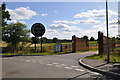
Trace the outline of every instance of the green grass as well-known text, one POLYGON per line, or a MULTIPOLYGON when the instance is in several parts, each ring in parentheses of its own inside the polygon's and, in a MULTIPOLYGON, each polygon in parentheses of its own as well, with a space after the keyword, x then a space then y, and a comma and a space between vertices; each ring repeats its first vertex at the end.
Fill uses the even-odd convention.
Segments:
POLYGON ((52 53, 47 53, 49 52, 41 53, 4 53, 0 54, 1 56, 5 56, 18 55, 58 55, 63 54, 72 53, 68 51, 69 52, 60 52, 54 53, 56 52, 52 53))
POLYGON ((89 41, 89 43, 93 43, 94 44, 98 42, 96 41, 89 41))
MULTIPOLYGON (((106 60, 107 56, 105 54, 101 55, 96 54, 89 56, 85 57, 85 59, 89 59, 102 60, 106 60)), ((110 55, 110 62, 113 63, 120 63, 120 55, 113 54, 115 55, 110 55)))

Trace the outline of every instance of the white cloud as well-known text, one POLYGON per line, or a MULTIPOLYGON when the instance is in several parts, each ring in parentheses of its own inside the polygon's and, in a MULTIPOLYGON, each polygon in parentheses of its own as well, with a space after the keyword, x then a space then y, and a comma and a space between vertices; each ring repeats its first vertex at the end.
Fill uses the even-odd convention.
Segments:
POLYGON ((55 20, 54 23, 63 24, 77 24, 77 23, 73 21, 74 22, 70 21, 72 22, 64 20, 63 20, 55 20))
POLYGON ((23 7, 19 7, 19 8, 14 9, 16 10, 8 9, 7 9, 9 12, 11 16, 11 19, 16 20, 28 19, 33 18, 31 17, 37 15, 38 14, 34 11, 30 10, 30 8, 28 6, 27 8, 23 7))
POLYGON ((25 24, 27 23, 23 21, 11 20, 12 21, 8 21, 8 23, 15 23, 19 22, 25 24))
POLYGON ((73 31, 77 31, 81 30, 81 29, 75 26, 70 26, 66 24, 51 24, 50 27, 51 29, 56 30, 65 31, 69 32, 73 31))
POLYGON ((47 16, 49 14, 39 14, 42 16, 47 16))
POLYGON ((114 19, 111 21, 109 21, 109 25, 116 24, 117 24, 118 20, 119 19, 114 19))
MULTIPOLYGON (((106 12, 106 10, 105 9, 99 10, 94 10, 96 9, 92 10, 89 10, 85 12, 81 12, 80 14, 77 14, 73 17, 76 18, 85 18, 83 17, 90 18, 105 18, 106 12)), ((111 15, 117 15, 117 13, 112 11, 113 10, 108 10, 109 14, 109 17, 111 17, 111 15)))
POLYGON ((86 24, 96 24, 101 22, 94 19, 88 19, 86 20, 78 20, 72 21, 60 20, 55 20, 54 23, 61 24, 69 24, 67 25, 72 24, 77 24, 81 23, 86 24))
POLYGON ((91 24, 96 24, 101 22, 93 19, 88 19, 86 20, 78 20, 74 21, 78 24, 78 23, 91 24))

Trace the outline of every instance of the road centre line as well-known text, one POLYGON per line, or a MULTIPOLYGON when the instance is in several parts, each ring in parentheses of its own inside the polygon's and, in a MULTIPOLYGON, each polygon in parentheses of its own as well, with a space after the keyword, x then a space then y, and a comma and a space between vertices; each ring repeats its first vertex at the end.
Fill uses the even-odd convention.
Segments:
POLYGON ((73 69, 70 67, 63 67, 67 69, 73 69))
POLYGON ((84 71, 86 70, 80 69, 74 69, 77 71, 84 71))
POLYGON ((94 74, 96 75, 99 75, 99 73, 95 72, 89 72, 94 74))
POLYGON ((26 60, 24 61, 31 62, 30 60, 26 60))
POLYGON ((68 66, 65 64, 60 64, 63 66, 68 66))
POLYGON ((61 67, 63 66, 57 65, 55 66, 57 67, 61 67))
POLYGON ((60 64, 58 63, 51 63, 54 64, 60 64))
POLYGON ((70 65, 72 66, 70 67, 80 67, 78 66, 70 65))

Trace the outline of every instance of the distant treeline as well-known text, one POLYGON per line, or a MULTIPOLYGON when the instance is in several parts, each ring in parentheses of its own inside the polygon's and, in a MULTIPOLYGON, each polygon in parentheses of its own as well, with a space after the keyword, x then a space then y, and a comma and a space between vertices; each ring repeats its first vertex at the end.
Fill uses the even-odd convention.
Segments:
MULTIPOLYGON (((72 42, 72 40, 64 39, 59 39, 55 37, 52 39, 48 39, 45 37, 42 38, 42 43, 59 43, 72 42)), ((36 38, 38 37, 34 38, 36 37, 32 37, 32 43, 40 43, 41 42, 41 38, 36 38)))

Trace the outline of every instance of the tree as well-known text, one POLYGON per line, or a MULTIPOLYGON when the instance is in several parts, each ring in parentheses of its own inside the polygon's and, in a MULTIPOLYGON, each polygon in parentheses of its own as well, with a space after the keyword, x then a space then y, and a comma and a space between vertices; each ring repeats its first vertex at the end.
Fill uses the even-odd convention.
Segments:
POLYGON ((84 39, 88 41, 88 39, 89 41, 88 36, 86 36, 86 35, 81 38, 84 39))
POLYGON ((1 24, 2 28, 1 26, 2 30, 2 34, 1 32, 2 36, 2 40, 4 38, 5 34, 4 34, 6 30, 5 30, 7 25, 7 21, 12 20, 10 18, 10 14, 9 13, 6 9, 6 4, 4 2, 1 6, 1 10, 2 10, 0 14, 1 14, 2 18, 1 22, 2 20, 2 26, 1 24))
POLYGON ((36 44, 39 43, 39 38, 37 37, 32 37, 32 43, 36 44))
POLYGON ((43 43, 47 43, 47 38, 45 37, 43 37, 42 40, 43 43))
POLYGON ((58 38, 54 37, 52 41, 54 42, 52 43, 57 43, 58 42, 58 38))
POLYGON ((94 37, 92 37, 91 36, 90 41, 95 41, 94 37))
POLYGON ((21 42, 25 42, 29 35, 29 33, 30 31, 25 28, 28 27, 24 24, 19 22, 15 23, 12 23, 7 25, 7 27, 5 27, 4 36, 3 35, 3 40, 8 43, 11 48, 12 46, 13 52, 14 52, 18 46, 18 43, 21 42))
POLYGON ((12 19, 10 19, 10 14, 9 13, 6 9, 6 4, 4 2, 2 5, 2 27, 5 27, 7 25, 7 21, 12 19))
POLYGON ((116 37, 117 40, 120 40, 120 37, 116 37))

